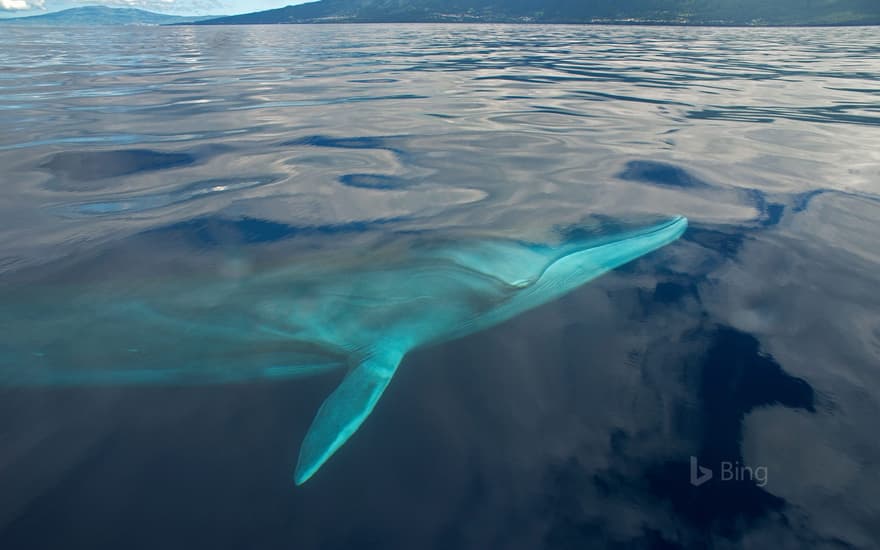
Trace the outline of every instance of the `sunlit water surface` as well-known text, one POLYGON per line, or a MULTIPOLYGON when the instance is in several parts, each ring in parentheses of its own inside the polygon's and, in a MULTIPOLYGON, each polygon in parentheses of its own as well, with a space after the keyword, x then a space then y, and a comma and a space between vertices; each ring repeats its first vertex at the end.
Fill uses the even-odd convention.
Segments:
MULTIPOLYGON (((365 232, 460 231, 519 238, 593 219, 682 214, 691 225, 682 240, 500 327, 410 355, 364 428, 308 483, 296 489, 291 480, 297 449, 315 410, 340 379, 338 371, 303 380, 200 386, 0 389, 0 548, 547 548, 634 547, 876 548, 880 543, 880 447, 876 429, 880 400, 880 29, 742 29, 545 26, 354 25, 204 28, 49 29, 2 27, 0 50, 0 282, 64 265, 63 260, 164 230, 206 254, 228 254, 231 277, 248 268, 248 250, 276 240, 297 239, 343 248, 365 232), (698 488, 689 482, 692 456, 715 477, 698 488)), ((158 251, 142 248, 135 252, 145 266, 158 251)))

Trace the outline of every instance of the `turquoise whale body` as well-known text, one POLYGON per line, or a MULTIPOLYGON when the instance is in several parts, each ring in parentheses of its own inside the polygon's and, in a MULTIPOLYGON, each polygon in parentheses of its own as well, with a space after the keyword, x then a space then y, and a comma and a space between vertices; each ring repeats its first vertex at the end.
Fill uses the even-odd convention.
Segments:
POLYGON ((65 275, 45 278, 26 276, 0 285, 0 385, 65 385, 232 382, 251 379, 297 377, 340 367, 350 369, 340 385, 321 405, 302 443, 294 480, 302 485, 351 437, 372 411, 407 352, 414 349, 478 332, 559 297, 606 272, 676 240, 687 228, 687 219, 678 217, 605 236, 575 233, 548 244, 501 238, 433 238, 417 234, 401 236, 362 253, 337 254, 320 251, 294 255, 294 260, 223 264, 190 253, 167 263, 138 260, 138 254, 103 252, 55 271, 65 275), (185 277, 176 272, 181 262, 188 262, 185 277))

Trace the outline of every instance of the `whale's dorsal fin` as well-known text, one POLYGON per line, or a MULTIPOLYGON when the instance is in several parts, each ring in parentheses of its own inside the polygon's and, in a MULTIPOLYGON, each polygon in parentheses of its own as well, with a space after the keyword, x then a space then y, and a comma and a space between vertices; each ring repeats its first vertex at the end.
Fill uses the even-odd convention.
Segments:
POLYGON ((325 400, 319 409, 302 443, 295 472, 295 481, 298 486, 306 481, 350 438, 370 414, 393 376, 405 352, 391 349, 378 349, 366 357, 346 376, 342 382, 325 400))

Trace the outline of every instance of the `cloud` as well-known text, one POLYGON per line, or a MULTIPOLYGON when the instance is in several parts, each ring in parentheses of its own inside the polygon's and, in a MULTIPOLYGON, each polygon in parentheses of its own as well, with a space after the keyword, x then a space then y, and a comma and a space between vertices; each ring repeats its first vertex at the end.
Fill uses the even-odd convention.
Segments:
POLYGON ((0 0, 0 10, 7 11, 14 11, 36 9, 43 9, 45 4, 44 0, 0 0))
MULTIPOLYGON (((223 8, 225 4, 219 0, 70 0, 66 2, 53 1, 49 3, 48 9, 52 10, 91 5, 103 5, 113 7, 126 7, 137 8, 166 13, 191 13, 203 11, 215 11, 223 8)), ((46 0, 0 0, 0 11, 14 11, 43 10, 47 9, 46 0)))

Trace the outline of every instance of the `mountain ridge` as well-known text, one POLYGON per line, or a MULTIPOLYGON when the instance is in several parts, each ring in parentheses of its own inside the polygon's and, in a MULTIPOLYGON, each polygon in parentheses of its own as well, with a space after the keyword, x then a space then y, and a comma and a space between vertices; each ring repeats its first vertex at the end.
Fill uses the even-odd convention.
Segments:
POLYGON ((258 12, 205 20, 195 23, 206 25, 324 23, 437 22, 530 23, 587 23, 713 25, 880 25, 880 1, 875 0, 758 0, 449 0, 321 0, 313 2, 258 12))
POLYGON ((134 8, 93 5, 71 8, 45 14, 8 18, 0 18, 0 24, 70 25, 106 26, 119 25, 161 25, 177 23, 188 23, 214 18, 218 16, 178 16, 159 13, 134 8))

